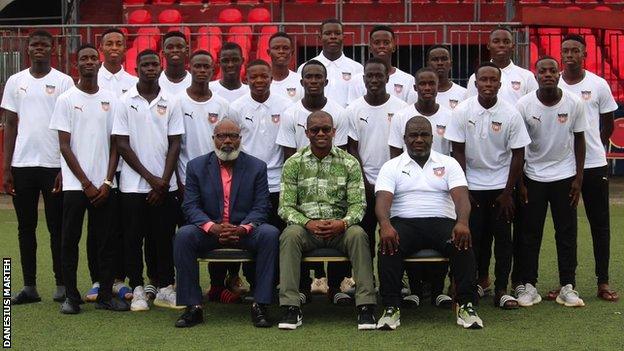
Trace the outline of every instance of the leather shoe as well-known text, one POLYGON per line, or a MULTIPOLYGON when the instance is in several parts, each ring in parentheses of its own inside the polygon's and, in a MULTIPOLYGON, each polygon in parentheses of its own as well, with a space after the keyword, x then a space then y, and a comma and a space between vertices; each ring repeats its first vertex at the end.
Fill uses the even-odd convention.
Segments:
POLYGON ((195 306, 189 306, 181 316, 175 323, 175 327, 182 328, 195 326, 197 324, 203 323, 203 309, 199 307, 195 306))
POLYGON ((80 313, 80 308, 78 302, 74 301, 69 298, 66 298, 64 302, 62 303, 60 312, 63 314, 76 314, 80 313))
POLYGON ((113 297, 107 300, 103 301, 97 301, 95 308, 96 309, 115 311, 129 311, 130 307, 128 303, 124 300, 123 301, 113 297))
POLYGON ((18 295, 11 299, 11 303, 12 305, 16 305, 32 303, 40 302, 41 298, 38 296, 32 296, 28 294, 24 291, 23 290, 18 293, 18 295))
POLYGON ((256 304, 258 303, 253 303, 251 309, 251 315, 252 321, 255 327, 262 328, 268 328, 272 326, 268 319, 267 309, 266 305, 256 304))

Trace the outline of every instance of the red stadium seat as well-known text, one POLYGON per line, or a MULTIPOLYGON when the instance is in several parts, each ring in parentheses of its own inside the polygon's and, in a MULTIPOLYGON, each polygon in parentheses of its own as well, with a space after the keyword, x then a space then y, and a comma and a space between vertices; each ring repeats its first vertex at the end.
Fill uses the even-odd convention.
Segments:
POLYGON ((155 5, 173 5, 175 2, 175 0, 152 0, 152 4, 155 5))
POLYGON ((167 32, 177 31, 181 32, 185 35, 187 43, 189 43, 191 39, 191 30, 187 27, 172 26, 167 29, 167 32))
POLYGON ((180 0, 180 5, 201 5, 203 2, 203 0, 180 0))
POLYGON ((152 18, 150 12, 144 9, 139 9, 132 11, 128 16, 128 23, 133 24, 147 24, 151 23, 152 18))
POLYGON ((129 73, 133 75, 136 75, 136 59, 138 54, 138 50, 134 47, 130 47, 126 52, 125 57, 125 62, 124 69, 129 73))
POLYGON ((157 50, 158 48, 158 44, 156 40, 152 37, 150 36, 137 36, 133 42, 132 47, 137 49, 137 53, 147 49, 157 50))
POLYGON ((220 28, 218 27, 213 27, 203 26, 198 29, 198 34, 210 34, 220 36, 222 35, 222 32, 220 28))
POLYGON ((220 51, 222 45, 222 41, 220 36, 205 34, 200 34, 197 39, 196 51, 198 49, 205 50, 211 53, 215 61, 217 60, 219 51, 220 51))
POLYGON ((317 0, 295 0, 296 3, 303 3, 305 4, 316 3, 319 1, 317 0))
POLYGON ((530 48, 530 65, 529 69, 535 73, 535 62, 536 64, 538 57, 539 59, 539 52, 538 47, 535 41, 531 40, 529 44, 530 48))
POLYGON ((609 12, 613 10, 609 7, 605 6, 597 6, 592 10, 600 11, 609 12))
POLYGON ((128 5, 133 6, 144 5, 146 1, 147 0, 123 0, 123 5, 126 6, 128 5))
POLYGON ((161 35, 160 30, 156 27, 140 27, 137 32, 137 36, 150 36, 154 38, 157 42, 160 40, 161 35))
POLYGON ((237 9, 233 8, 226 8, 219 13, 218 22, 221 23, 240 23, 243 21, 243 17, 241 11, 237 9))
POLYGON ((247 19, 248 19, 248 22, 253 23, 267 23, 271 22, 271 14, 269 10, 265 8, 254 8, 249 11, 247 19))
POLYGON ((179 10, 173 9, 168 9, 161 11, 158 17, 158 22, 164 24, 177 24, 182 22, 182 15, 179 10))
POLYGON ((561 29, 557 28, 538 28, 538 35, 540 40, 539 45, 543 50, 546 55, 552 56, 556 58, 560 58, 561 46, 561 29))
POLYGON ((262 59, 268 62, 271 62, 270 57, 267 51, 269 48, 269 40, 272 35, 278 31, 278 26, 265 26, 262 27, 256 51, 256 56, 258 59, 262 59))

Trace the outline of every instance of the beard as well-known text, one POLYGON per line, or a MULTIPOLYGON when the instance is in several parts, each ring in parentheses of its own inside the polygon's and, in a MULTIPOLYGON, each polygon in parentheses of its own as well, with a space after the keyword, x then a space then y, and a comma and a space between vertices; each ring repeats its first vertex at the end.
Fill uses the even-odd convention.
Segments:
POLYGON ((215 148, 215 153, 218 158, 222 161, 231 161, 236 160, 240 153, 240 149, 236 149, 232 148, 231 150, 222 150, 215 148))

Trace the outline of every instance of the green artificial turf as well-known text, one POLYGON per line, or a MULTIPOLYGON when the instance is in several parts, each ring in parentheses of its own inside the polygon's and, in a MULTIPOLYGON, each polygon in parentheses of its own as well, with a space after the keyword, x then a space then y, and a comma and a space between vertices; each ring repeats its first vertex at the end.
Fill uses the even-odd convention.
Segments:
MULTIPOLYGON (((455 324, 454 315, 449 311, 436 310, 426 300, 423 307, 402 310, 402 325, 394 332, 369 331, 357 332, 354 308, 331 306, 326 299, 318 297, 309 305, 304 306, 304 325, 296 331, 281 331, 274 327, 270 329, 256 329, 250 324, 249 306, 244 304, 232 305, 208 304, 205 309, 205 323, 190 329, 175 329, 173 325, 181 311, 153 307, 149 312, 132 313, 118 313, 95 310, 92 304, 84 304, 82 314, 70 316, 59 314, 59 304, 52 301, 51 297, 54 289, 48 236, 41 211, 38 232, 38 289, 44 300, 40 303, 12 307, 12 346, 19 350, 88 349, 123 350, 130 349, 189 350, 193 349, 214 350, 218 349, 239 350, 506 350, 624 350, 624 302, 608 303, 596 299, 593 257, 587 221, 583 210, 579 207, 579 263, 577 271, 577 288, 588 307, 578 309, 566 308, 547 300, 534 307, 511 311, 504 311, 493 307, 491 297, 482 300, 478 311, 485 324, 484 330, 464 330, 455 324)), ((0 210, 1 257, 12 257, 12 287, 14 293, 22 287, 22 280, 17 237, 17 224, 13 210, 0 210)), ((624 295, 624 237, 624 205, 612 206, 611 285, 624 295)), ((552 222, 548 219, 541 254, 539 291, 543 294, 558 284, 552 222)), ((90 286, 83 236, 78 276, 81 293, 85 294, 90 286)), ((282 313, 276 306, 269 311, 276 320, 282 313)), ((202 277, 202 287, 207 288, 207 272, 202 277)))

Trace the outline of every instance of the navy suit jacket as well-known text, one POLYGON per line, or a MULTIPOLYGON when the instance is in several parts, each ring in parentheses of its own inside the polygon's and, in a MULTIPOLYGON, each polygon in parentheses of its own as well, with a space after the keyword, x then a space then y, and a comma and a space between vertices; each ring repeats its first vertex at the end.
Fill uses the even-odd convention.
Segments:
MULTIPOLYGON (((269 195, 266 163, 241 151, 234 164, 230 194, 229 214, 230 218, 229 223, 236 225, 249 224, 258 225, 266 222, 271 205, 269 195)), ((182 207, 187 223, 201 226, 207 222, 221 223, 222 219, 224 202, 219 160, 213 151, 208 154, 198 157, 192 160, 187 164, 185 193, 182 207)))

